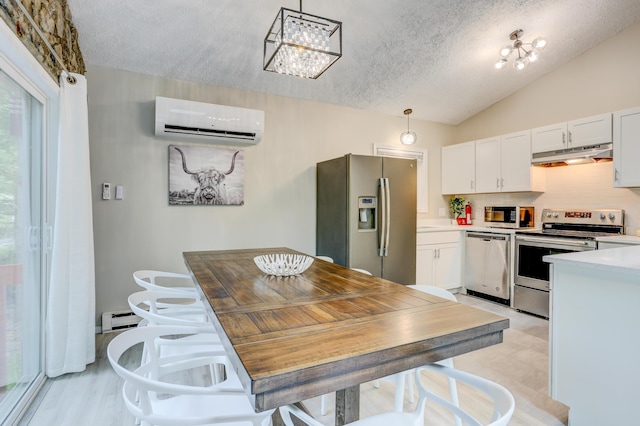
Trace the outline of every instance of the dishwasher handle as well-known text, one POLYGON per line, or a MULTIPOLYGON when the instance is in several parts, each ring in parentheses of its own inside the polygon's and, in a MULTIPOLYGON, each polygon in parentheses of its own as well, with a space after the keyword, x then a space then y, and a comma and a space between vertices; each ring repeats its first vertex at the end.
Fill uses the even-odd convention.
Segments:
POLYGON ((485 233, 473 232, 467 232, 466 238, 476 238, 486 240, 486 241, 493 240, 507 241, 510 237, 508 235, 500 234, 485 233))

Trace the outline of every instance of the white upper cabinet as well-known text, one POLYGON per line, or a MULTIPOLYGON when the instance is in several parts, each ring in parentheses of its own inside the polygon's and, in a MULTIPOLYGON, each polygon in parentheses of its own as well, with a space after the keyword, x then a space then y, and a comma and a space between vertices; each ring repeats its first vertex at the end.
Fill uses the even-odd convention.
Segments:
POLYGON ((500 137, 493 137, 476 141, 476 183, 477 181, 476 191, 481 193, 488 192, 501 192, 501 180, 502 176, 501 165, 501 144, 500 137))
POLYGON ((537 128, 532 130, 532 153, 544 152, 599 144, 612 142, 612 122, 610 113, 599 115, 537 128))
POLYGON ((476 141, 476 179, 477 183, 476 192, 505 192, 544 191, 544 170, 531 166, 531 131, 524 131, 476 141))
POLYGON ((441 152, 441 186, 442 194, 467 194, 476 192, 475 186, 476 164, 476 157, 475 153, 476 143, 474 141, 442 147, 441 152))
POLYGON ((640 107, 635 108, 629 109, 613 113, 613 147, 614 169, 614 187, 640 187, 640 107))
POLYGON ((536 128, 531 130, 532 140, 532 153, 553 151, 567 148, 567 139, 568 137, 567 122, 536 128))

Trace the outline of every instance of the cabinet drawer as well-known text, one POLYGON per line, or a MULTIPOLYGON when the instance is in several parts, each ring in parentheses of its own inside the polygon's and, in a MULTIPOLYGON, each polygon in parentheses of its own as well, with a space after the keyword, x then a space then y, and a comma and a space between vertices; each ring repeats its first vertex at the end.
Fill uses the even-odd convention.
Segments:
POLYGON ((454 243, 459 242, 460 238, 461 231, 446 231, 442 232, 427 232, 417 233, 417 245, 433 244, 446 243, 454 243))

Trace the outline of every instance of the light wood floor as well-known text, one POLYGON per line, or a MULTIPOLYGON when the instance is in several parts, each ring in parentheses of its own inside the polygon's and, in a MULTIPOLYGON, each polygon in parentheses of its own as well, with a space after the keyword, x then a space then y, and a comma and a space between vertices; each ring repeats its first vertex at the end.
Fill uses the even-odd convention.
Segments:
MULTIPOLYGON (((533 316, 517 312, 509 308, 474 297, 457 295, 460 302, 498 313, 510 319, 510 328, 504 332, 504 343, 454 358, 455 367, 487 378, 503 385, 511 391, 516 401, 516 409, 510 425, 542 426, 567 425, 568 407, 547 397, 548 321, 533 316)), ((42 426, 89 425, 93 426, 122 425, 134 425, 134 419, 127 411, 121 399, 121 381, 111 368, 106 357, 106 345, 115 334, 96 335, 97 350, 96 361, 81 373, 69 374, 48 380, 19 425, 42 426)), ((393 409, 393 384, 382 381, 379 389, 375 389, 371 383, 361 384, 361 417, 393 409)), ((311 413, 327 426, 334 425, 333 395, 328 398, 329 412, 324 416, 320 416, 320 397, 304 401, 311 413)), ((434 409, 428 409, 426 425, 451 424, 434 409)), ((472 398, 477 405, 482 405, 462 387, 460 393, 461 403, 472 398)), ((413 409, 412 405, 406 399, 405 410, 413 409)))

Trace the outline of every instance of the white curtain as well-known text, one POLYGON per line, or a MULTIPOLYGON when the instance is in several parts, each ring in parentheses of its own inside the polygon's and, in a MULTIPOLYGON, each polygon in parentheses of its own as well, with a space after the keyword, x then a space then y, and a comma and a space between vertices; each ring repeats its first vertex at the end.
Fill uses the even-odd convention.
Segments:
POLYGON ((73 74, 77 81, 75 85, 67 82, 65 76, 60 77, 60 107, 55 218, 53 230, 51 273, 47 301, 47 315, 45 327, 46 351, 46 375, 52 377, 71 372, 83 371, 87 365, 95 360, 95 282, 91 184, 88 127, 87 86, 85 76, 73 74))

